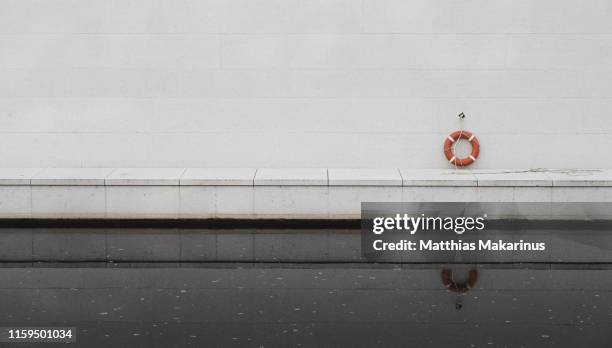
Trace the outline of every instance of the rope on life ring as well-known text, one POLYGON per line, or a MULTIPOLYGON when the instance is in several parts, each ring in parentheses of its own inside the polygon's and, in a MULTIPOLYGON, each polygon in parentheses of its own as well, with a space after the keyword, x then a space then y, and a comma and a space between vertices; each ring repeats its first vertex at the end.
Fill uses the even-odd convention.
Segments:
POLYGON ((445 156, 450 163, 458 167, 462 167, 467 166, 471 164, 478 158, 480 150, 480 145, 478 140, 471 132, 464 130, 460 130, 452 133, 445 139, 444 146, 444 152, 445 156), (472 149, 471 153, 469 156, 462 158, 457 158, 454 152, 454 146, 459 139, 464 139, 470 142, 472 149))
POLYGON ((478 278, 478 271, 475 269, 471 269, 469 272, 468 278, 465 282, 459 283, 454 281, 453 276, 453 271, 447 268, 443 268, 441 273, 443 285, 449 290, 453 292, 460 293, 465 293, 472 289, 475 285, 478 278))

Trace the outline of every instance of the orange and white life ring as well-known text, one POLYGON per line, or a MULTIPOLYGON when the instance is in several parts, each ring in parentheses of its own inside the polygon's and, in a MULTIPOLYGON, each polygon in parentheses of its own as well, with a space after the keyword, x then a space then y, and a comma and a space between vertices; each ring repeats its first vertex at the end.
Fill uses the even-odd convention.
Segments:
POLYGON ((475 269, 471 269, 469 272, 468 278, 465 282, 461 283, 455 282, 453 278, 453 271, 447 268, 443 268, 441 274, 443 283, 446 288, 451 291, 459 293, 465 293, 472 289, 475 285, 478 277, 478 271, 475 269))
POLYGON ((471 164, 478 158, 480 150, 480 146, 478 140, 471 132, 463 130, 459 130, 452 133, 447 137, 444 143, 444 153, 448 161, 452 164, 459 167, 467 166, 471 164), (472 149, 470 155, 464 158, 457 158, 454 152, 454 144, 460 139, 465 139, 470 142, 472 149))

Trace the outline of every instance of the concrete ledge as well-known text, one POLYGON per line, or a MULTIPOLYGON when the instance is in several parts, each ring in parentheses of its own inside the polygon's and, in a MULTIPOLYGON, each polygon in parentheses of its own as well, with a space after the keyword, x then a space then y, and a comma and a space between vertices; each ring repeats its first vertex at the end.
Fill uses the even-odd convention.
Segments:
POLYGON ((393 202, 612 202, 612 170, 412 170, 406 169, 274 168, 85 168, 0 168, 0 218, 163 218, 167 219, 204 218, 258 219, 265 218, 294 219, 354 219, 360 217, 360 203, 364 201, 393 202))
POLYGON ((253 186, 257 169, 251 168, 187 168, 180 179, 180 185, 185 186, 253 186))
POLYGON ((32 178, 43 169, 39 168, 0 168, 0 185, 4 185, 8 186, 15 185, 30 185, 32 178))
POLYGON ((400 169, 400 173, 403 179, 403 186, 477 186, 477 178, 468 170, 446 170, 422 169, 418 170, 408 169, 400 169))
POLYGON ((398 169, 340 169, 328 168, 329 186, 402 186, 402 177, 398 169))
POLYGON ((583 186, 594 187, 608 187, 612 185, 612 170, 575 170, 571 171, 550 171, 546 173, 552 180, 553 186, 568 187, 579 187, 583 186))
POLYGON ((612 187, 612 169, 501 169, 461 170, 435 169, 399 169, 391 168, 381 169, 359 168, 171 168, 0 168, 0 186, 40 185, 49 186, 249 186, 425 186, 440 187, 453 186, 504 187, 612 187))
POLYGON ((328 176, 327 169, 321 168, 265 168, 257 170, 254 180, 254 186, 328 186, 328 176))
POLYGON ((105 179, 115 170, 106 168, 48 168, 40 171, 31 178, 31 185, 36 186, 105 186, 105 179))
POLYGON ((178 186, 180 182, 180 178, 186 170, 186 168, 120 168, 113 171, 106 177, 105 184, 107 186, 178 186))
POLYGON ((473 171, 472 173, 476 178, 478 186, 482 187, 491 186, 504 186, 535 187, 540 186, 545 187, 549 187, 553 186, 553 179, 546 172, 536 171, 518 171, 509 169, 503 170, 481 170, 473 171))

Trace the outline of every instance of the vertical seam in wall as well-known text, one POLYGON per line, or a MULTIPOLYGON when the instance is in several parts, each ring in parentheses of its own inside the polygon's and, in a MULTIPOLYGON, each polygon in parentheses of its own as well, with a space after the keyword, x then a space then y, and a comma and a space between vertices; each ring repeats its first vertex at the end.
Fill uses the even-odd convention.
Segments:
POLYGON ((104 214, 105 218, 108 218, 108 189, 107 180, 117 169, 118 168, 113 168, 107 175, 104 179, 104 191, 105 203, 104 214))
POLYGON ((106 183, 105 184, 103 187, 104 193, 104 197, 105 201, 104 204, 104 217, 107 218, 108 216, 108 200, 107 198, 108 192, 107 188, 106 183))
POLYGON ((549 200, 548 200, 551 204, 551 208, 552 206, 553 201, 554 203, 553 196, 553 187, 551 186, 552 187, 547 187, 547 188, 549 191, 549 200))
POLYGON ((547 188, 549 191, 549 200, 548 200, 551 204, 551 208, 554 201, 553 198, 554 182, 554 178, 546 171, 543 172, 543 173, 549 180, 550 178, 551 184, 547 188))
POLYGON ((183 170, 180 175, 179 178, 179 185, 180 187, 180 183, 182 178, 186 172, 188 168, 183 168, 183 170))
MULTIPOLYGON (((34 217, 33 208, 33 193, 32 182, 32 178, 43 171, 43 169, 39 169, 41 170, 35 172, 28 180, 29 194, 29 206, 28 215, 29 219, 34 217)), ((33 248, 32 251, 33 253, 33 248)))
POLYGON ((248 214, 250 218, 254 218, 256 209, 256 200, 255 179, 258 172, 258 168, 255 168, 255 171, 253 175, 250 198, 251 200, 250 210, 249 214, 248 214))
MULTIPOLYGON (((329 172, 329 168, 326 168, 327 183, 326 188, 326 211, 325 215, 328 219, 331 217, 330 200, 331 200, 330 195, 330 187, 329 172)), ((328 246, 328 256, 329 254, 329 245, 328 246)), ((329 243, 329 239, 328 242, 329 243)))
POLYGON ((186 168, 188 167, 184 168, 179 177, 177 188, 178 192, 178 205, 176 215, 177 218, 181 218, 182 214, 182 191, 181 182, 182 178, 185 174, 188 168, 186 168))
POLYGON ((400 202, 404 202, 404 189, 403 176, 402 176, 400 168, 397 168, 398 173, 400 177, 401 182, 400 183, 400 202))
POLYGON ((210 186, 210 187, 212 191, 213 205, 213 209, 212 216, 216 218, 220 217, 219 216, 218 201, 218 187, 216 186, 210 186))
POLYGON ((33 218, 34 217, 33 206, 33 189, 31 184, 31 180, 30 178, 28 188, 29 186, 29 205, 30 203, 29 210, 29 215, 28 213, 29 218, 33 218))

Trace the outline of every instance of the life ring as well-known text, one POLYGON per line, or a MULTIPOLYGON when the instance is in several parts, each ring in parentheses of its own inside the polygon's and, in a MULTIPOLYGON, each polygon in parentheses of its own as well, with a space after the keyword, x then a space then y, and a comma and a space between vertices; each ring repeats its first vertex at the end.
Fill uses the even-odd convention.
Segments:
POLYGON ((471 164, 478 158, 480 150, 480 146, 478 140, 471 132, 463 130, 459 130, 452 133, 447 137, 444 143, 444 153, 448 161, 452 164, 459 167, 467 166, 471 164), (468 157, 462 158, 457 158, 454 153, 453 148, 454 143, 460 139, 465 139, 470 142, 472 148, 471 153, 468 157))
POLYGON ((453 292, 461 293, 465 293, 472 289, 475 285, 478 277, 478 271, 475 269, 471 269, 469 272, 468 279, 462 283, 458 283, 454 281, 453 276, 453 271, 447 268, 443 268, 441 273, 443 285, 449 290, 453 292))

